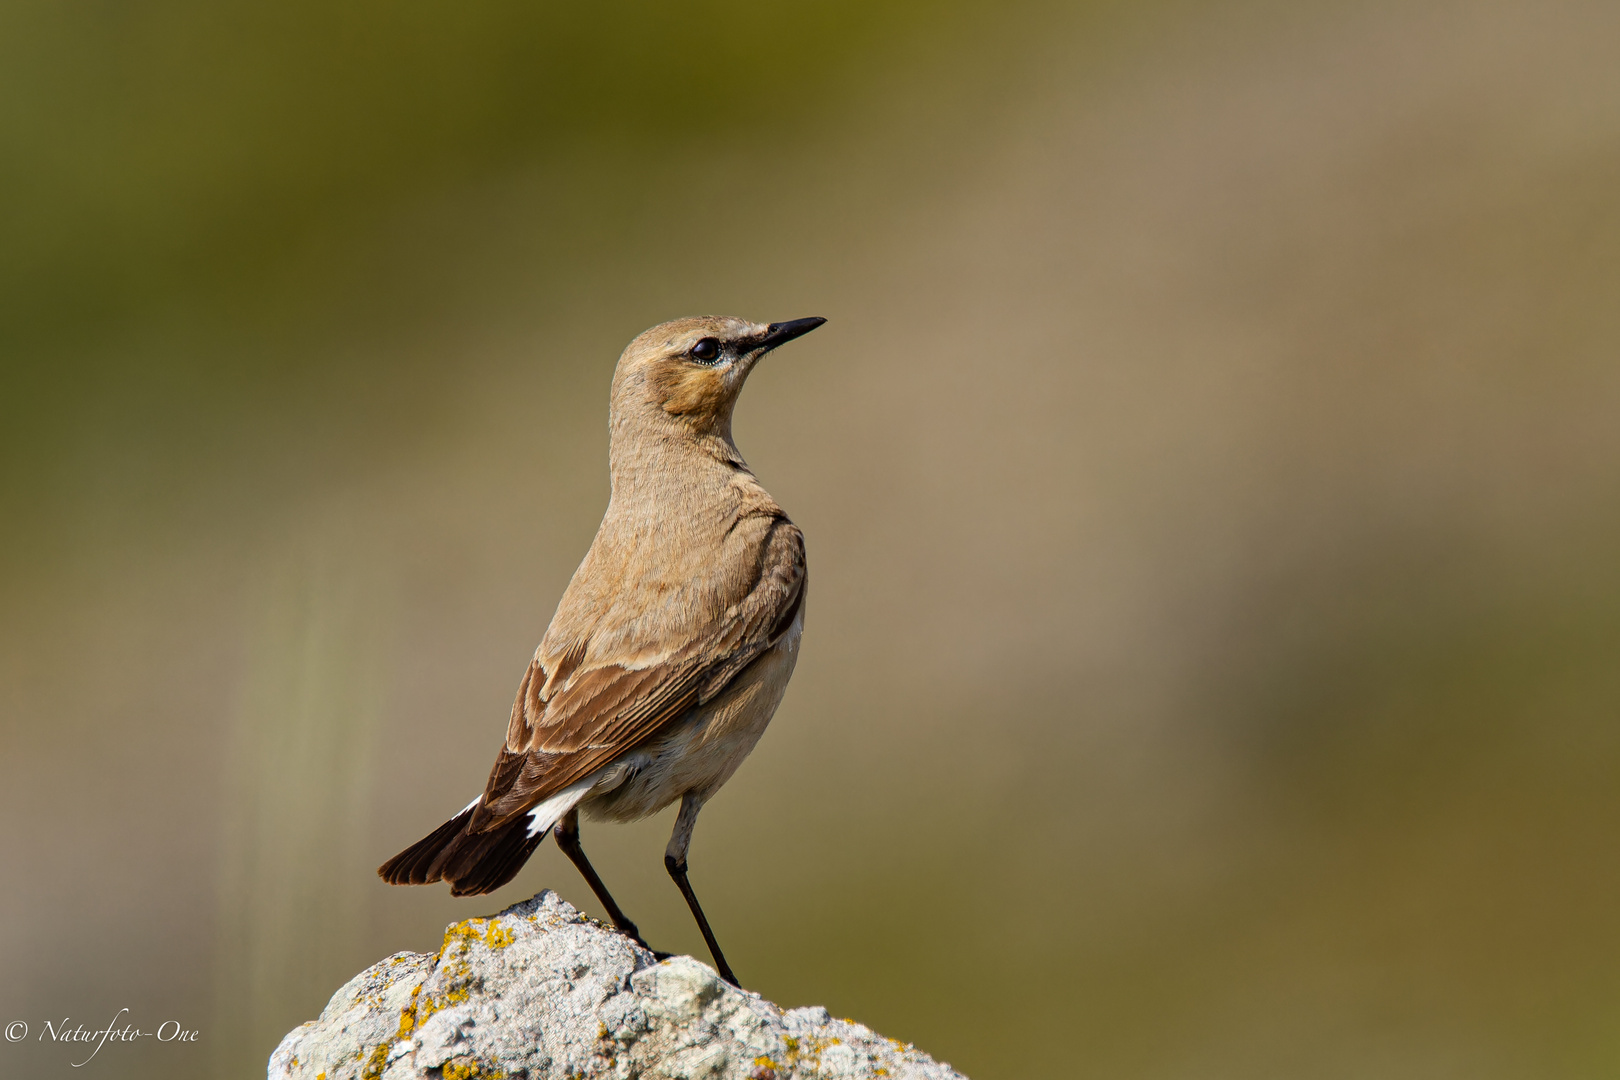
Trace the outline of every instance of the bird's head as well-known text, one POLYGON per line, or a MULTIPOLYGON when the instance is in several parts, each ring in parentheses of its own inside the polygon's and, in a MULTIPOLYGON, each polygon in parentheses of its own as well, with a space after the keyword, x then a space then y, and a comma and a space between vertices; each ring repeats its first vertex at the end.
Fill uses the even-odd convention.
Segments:
POLYGON ((730 440, 730 425, 734 404, 751 369, 769 351, 820 326, 826 320, 814 317, 764 325, 733 317, 692 317, 665 323, 647 330, 634 339, 621 356, 615 372, 612 393, 612 423, 616 435, 625 424, 638 429, 666 429, 671 425, 698 435, 714 435, 730 440))

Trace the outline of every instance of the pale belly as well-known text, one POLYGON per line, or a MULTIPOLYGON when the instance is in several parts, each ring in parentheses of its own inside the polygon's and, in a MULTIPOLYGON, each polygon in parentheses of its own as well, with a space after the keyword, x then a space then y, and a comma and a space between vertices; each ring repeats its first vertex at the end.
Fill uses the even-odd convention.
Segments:
POLYGON ((780 702, 797 660, 802 624, 802 615, 777 645, 744 671, 720 697, 693 711, 668 734, 623 757, 604 769, 589 795, 578 805, 587 817, 598 820, 631 821, 651 815, 690 792, 704 802, 727 781, 758 742, 780 702))

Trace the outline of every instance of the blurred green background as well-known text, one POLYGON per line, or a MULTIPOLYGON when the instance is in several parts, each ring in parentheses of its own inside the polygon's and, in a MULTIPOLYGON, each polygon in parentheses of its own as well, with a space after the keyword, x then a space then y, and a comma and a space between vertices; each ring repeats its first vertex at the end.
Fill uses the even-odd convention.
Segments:
MULTIPOLYGON (((108 1046, 86 1071, 126 1077, 256 1076, 274 1044, 362 966, 548 886, 595 912, 587 888, 548 844, 507 890, 475 901, 381 885, 372 868, 465 803, 491 764, 519 676, 606 504, 606 386, 619 349, 648 324, 697 312, 831 320, 757 371, 738 411, 738 443, 807 536, 814 580, 801 666, 768 737, 703 816, 691 856, 695 884, 744 983, 787 1005, 822 1003, 986 1079, 997 1077, 1611 1077, 1620 1071, 1620 119, 1620 6, 1597 2, 909 3, 312 4, 10 2, 0 9, 0 1021, 181 1021, 200 1044, 108 1046)), ((704 955, 660 859, 670 815, 631 827, 585 827, 586 848, 651 941, 704 955)), ((0 1046, 5 1075, 67 1076, 83 1054, 30 1040, 0 1046)))

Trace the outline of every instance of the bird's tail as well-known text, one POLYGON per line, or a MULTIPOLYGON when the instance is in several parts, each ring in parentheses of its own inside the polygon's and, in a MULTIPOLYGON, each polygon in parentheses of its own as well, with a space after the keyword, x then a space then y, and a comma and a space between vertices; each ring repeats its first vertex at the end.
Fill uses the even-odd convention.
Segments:
POLYGON ((449 882, 454 897, 489 893, 511 881, 556 822, 582 799, 586 792, 577 785, 502 824, 483 832, 470 831, 481 796, 438 828, 379 867, 378 874, 391 885, 449 882))

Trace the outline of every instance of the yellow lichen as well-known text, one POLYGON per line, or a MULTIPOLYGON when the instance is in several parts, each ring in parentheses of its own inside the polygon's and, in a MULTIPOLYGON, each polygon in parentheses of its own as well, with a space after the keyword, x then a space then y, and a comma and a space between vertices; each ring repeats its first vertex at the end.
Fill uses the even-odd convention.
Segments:
POLYGON ((419 983, 413 990, 407 1007, 401 1010, 398 1032, 398 1038, 407 1038, 419 1022, 417 1014, 417 1000, 423 987, 419 983))
POLYGON ((447 926, 439 955, 442 960, 448 952, 457 955, 464 954, 470 941, 479 939, 483 933, 482 929, 472 924, 484 922, 479 919, 470 919, 447 926))
POLYGON ((460 1061, 452 1060, 444 1064, 441 1071, 442 1080, 504 1080, 506 1074, 497 1068, 486 1072, 481 1064, 475 1061, 460 1061))
POLYGON ((373 1050, 360 1074, 360 1080, 378 1080, 387 1064, 389 1047, 386 1043, 378 1046, 373 1050))

